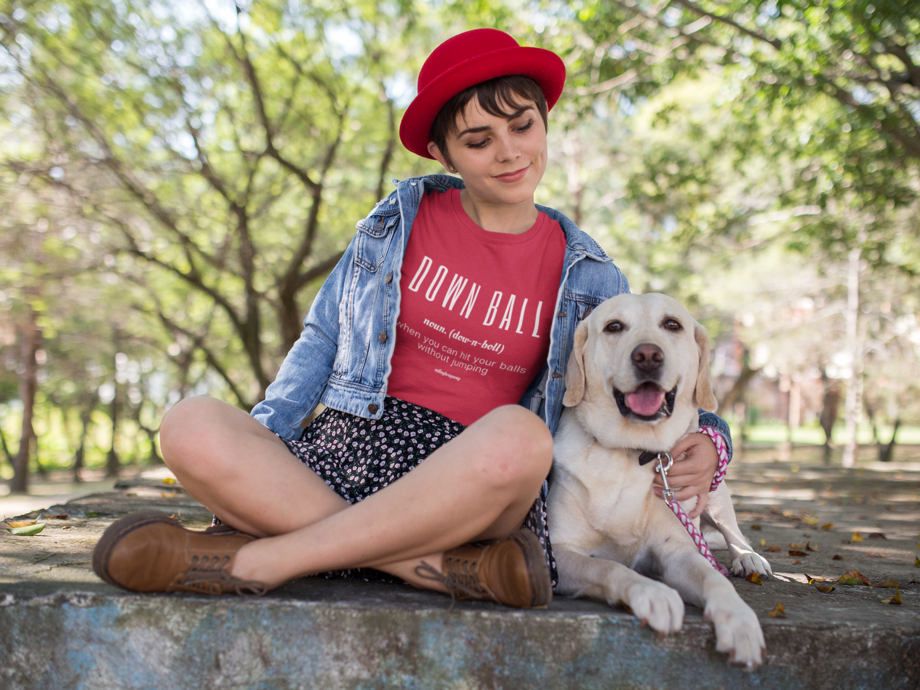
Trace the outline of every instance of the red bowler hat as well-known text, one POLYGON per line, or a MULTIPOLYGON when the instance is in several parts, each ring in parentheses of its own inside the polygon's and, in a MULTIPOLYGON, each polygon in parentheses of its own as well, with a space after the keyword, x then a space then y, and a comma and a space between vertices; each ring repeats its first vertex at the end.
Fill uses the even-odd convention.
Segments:
POLYGON ((454 95, 475 84, 502 76, 521 75, 534 79, 543 91, 549 110, 553 107, 562 92, 565 79, 565 68, 561 58, 549 50, 521 46, 508 34, 498 30, 485 28, 464 32, 445 41, 434 50, 425 62, 418 77, 418 94, 406 110, 400 125, 400 139, 407 149, 425 158, 432 158, 427 149, 431 127, 439 111, 454 95))

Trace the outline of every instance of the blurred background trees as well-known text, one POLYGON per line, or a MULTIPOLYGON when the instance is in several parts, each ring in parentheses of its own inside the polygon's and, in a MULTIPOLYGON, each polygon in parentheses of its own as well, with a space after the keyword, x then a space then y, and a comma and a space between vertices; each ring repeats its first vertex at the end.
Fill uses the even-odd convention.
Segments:
POLYGON ((552 162, 538 200, 564 211, 602 243, 638 291, 664 291, 683 299, 711 331, 724 413, 742 431, 760 419, 777 419, 790 442, 797 427, 843 416, 849 423, 844 462, 853 462, 858 418, 883 459, 891 459, 898 432, 920 422, 917 399, 920 137, 920 12, 908 2, 714 2, 622 0, 344 3, 161 3, 0 0, 0 471, 23 491, 30 469, 99 466, 115 474, 123 462, 157 462, 156 432, 164 410, 183 396, 209 393, 247 409, 261 397, 299 331, 315 291, 343 251, 359 218, 392 189, 390 179, 438 170, 401 150, 396 131, 423 59, 442 38, 468 28, 494 25, 528 44, 555 49, 566 61, 569 82, 549 124, 552 162))

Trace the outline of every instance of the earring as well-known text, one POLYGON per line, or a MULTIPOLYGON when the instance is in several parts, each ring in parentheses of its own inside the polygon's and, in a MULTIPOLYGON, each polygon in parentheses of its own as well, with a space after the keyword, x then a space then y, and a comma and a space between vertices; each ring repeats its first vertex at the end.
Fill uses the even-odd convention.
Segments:
POLYGON ((450 166, 448 166, 448 171, 452 174, 456 174, 457 172, 457 171, 454 167, 450 166))

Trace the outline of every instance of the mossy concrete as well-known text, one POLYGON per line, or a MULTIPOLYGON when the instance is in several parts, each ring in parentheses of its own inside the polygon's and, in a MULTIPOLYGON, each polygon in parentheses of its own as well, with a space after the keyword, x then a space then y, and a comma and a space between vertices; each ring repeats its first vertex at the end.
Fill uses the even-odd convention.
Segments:
POLYGON ((460 602, 448 613, 448 598, 400 585, 308 578, 292 582, 262 598, 129 594, 100 582, 90 570, 91 551, 102 530, 117 517, 137 509, 159 509, 193 527, 205 527, 208 512, 175 485, 153 480, 130 482, 114 490, 49 508, 46 529, 37 537, 17 537, 0 531, 0 687, 5 689, 212 688, 453 688, 475 690, 490 688, 920 688, 920 569, 914 568, 920 525, 920 464, 844 470, 784 463, 737 463, 731 479, 742 529, 771 561, 778 578, 758 586, 733 577, 734 587, 759 616, 768 646, 763 667, 750 674, 733 667, 714 648, 714 635, 698 609, 689 606, 683 631, 662 640, 622 610, 591 601, 556 598, 546 611, 520 611, 486 603, 460 602), (876 583, 891 577, 900 583, 901 606, 882 603, 894 589, 839 585, 828 595, 805 583, 805 574, 833 579, 852 568, 876 583), (781 601, 788 618, 768 616, 781 601), (788 545, 804 542, 818 550, 790 549, 788 545), (765 552, 771 544, 782 546, 781 552, 765 552), (788 550, 803 550, 808 556, 789 555, 788 550), (857 529, 864 541, 852 540, 857 529))

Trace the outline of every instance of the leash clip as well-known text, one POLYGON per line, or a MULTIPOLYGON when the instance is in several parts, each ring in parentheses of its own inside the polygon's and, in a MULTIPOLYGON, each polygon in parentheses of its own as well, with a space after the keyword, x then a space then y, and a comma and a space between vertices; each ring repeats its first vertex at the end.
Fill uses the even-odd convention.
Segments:
POLYGON ((673 457, 667 452, 661 452, 656 455, 657 463, 655 471, 661 475, 664 486, 663 492, 666 503, 670 506, 674 500, 674 492, 669 485, 667 478, 667 473, 671 468, 673 464, 673 457), (664 465, 665 457, 668 464, 664 465))

